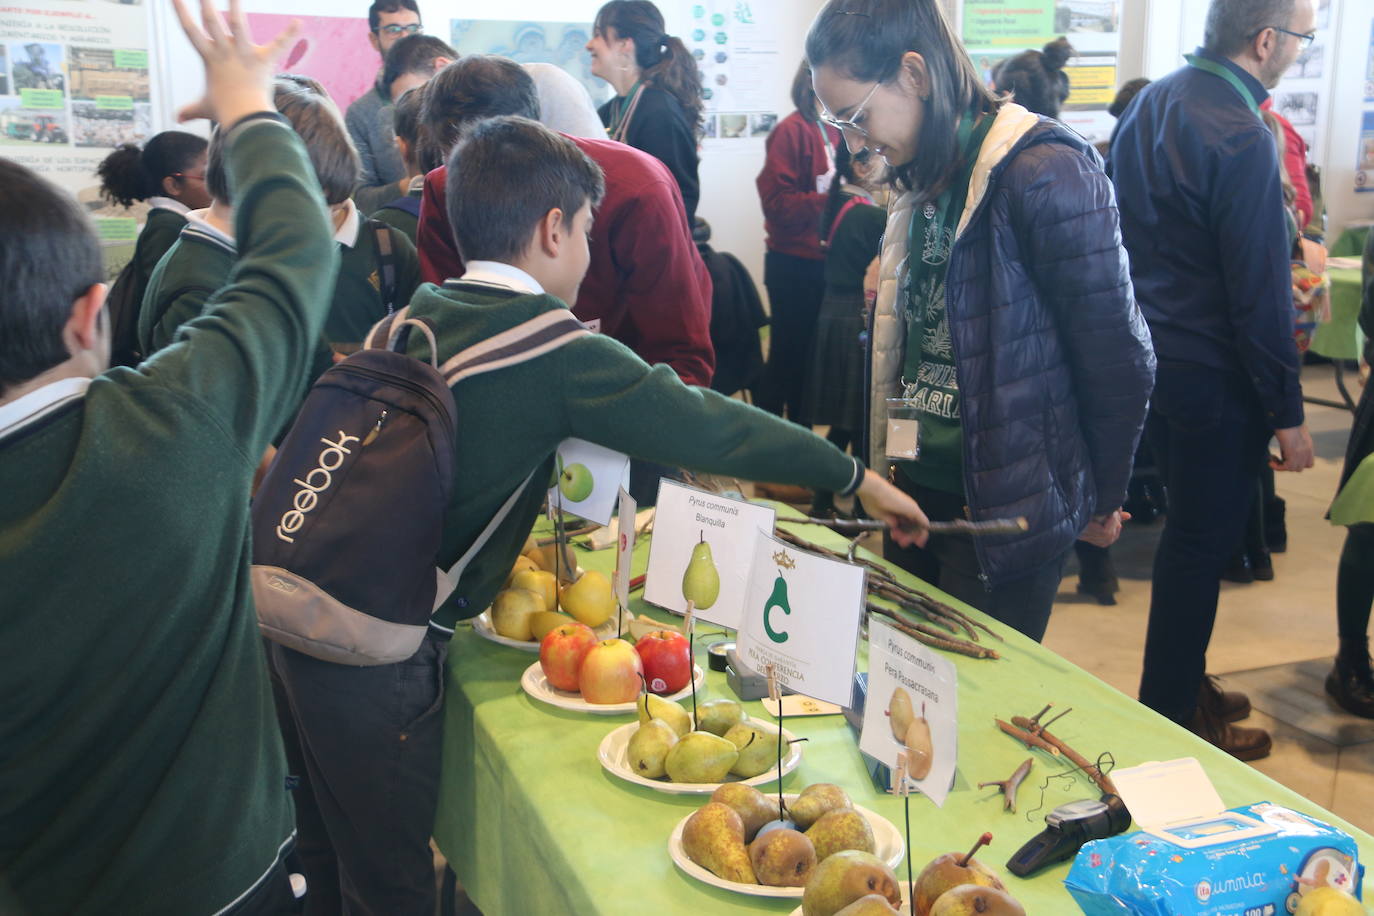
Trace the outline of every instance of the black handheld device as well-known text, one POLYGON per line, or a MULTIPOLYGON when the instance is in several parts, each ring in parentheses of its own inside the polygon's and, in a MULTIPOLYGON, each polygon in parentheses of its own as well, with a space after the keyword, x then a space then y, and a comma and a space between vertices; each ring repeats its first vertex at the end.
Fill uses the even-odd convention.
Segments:
POLYGON ((1131 816, 1121 798, 1113 794, 1105 794, 1098 800, 1085 799, 1059 806, 1046 815, 1046 828, 1022 846, 1006 863, 1007 870, 1019 877, 1027 877, 1050 865, 1070 859, 1088 841, 1110 837, 1126 830, 1130 826, 1131 816))

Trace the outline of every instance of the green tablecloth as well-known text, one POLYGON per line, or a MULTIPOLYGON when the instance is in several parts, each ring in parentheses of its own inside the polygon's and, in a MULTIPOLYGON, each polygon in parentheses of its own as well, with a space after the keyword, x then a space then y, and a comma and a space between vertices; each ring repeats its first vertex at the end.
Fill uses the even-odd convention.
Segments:
POLYGON ((1358 317, 1361 306, 1361 271, 1357 269, 1332 268, 1328 271, 1331 282, 1331 321, 1320 324, 1315 330, 1310 347, 1312 352, 1331 359, 1356 360, 1360 358, 1363 346, 1363 335, 1358 326, 1358 317))
POLYGON ((1336 241, 1329 251, 1330 255, 1334 257, 1362 257, 1370 225, 1348 227, 1336 241))
MULTIPOLYGON (((666 841, 676 823, 705 802, 702 797, 666 795, 622 782, 601 770, 595 752, 604 735, 632 717, 576 715, 540 704, 521 692, 518 678, 537 656, 488 642, 469 630, 459 629, 451 648, 444 744, 444 772, 434 837, 470 897, 487 916, 608 913, 697 914, 789 913, 797 902, 746 897, 706 886, 682 874, 670 861, 666 841)), ((1228 807, 1267 799, 1314 815, 1357 836, 1363 861, 1374 862, 1374 839, 1243 763, 1239 763, 1039 645, 994 623, 1007 636, 1003 661, 956 658, 959 674, 960 747, 955 787, 942 810, 918 795, 911 799, 913 867, 918 870, 936 854, 969 847, 983 829, 994 831, 994 844, 982 857, 1000 867, 1023 842, 1042 829, 1044 812, 1063 802, 1098 795, 1088 780, 1056 780, 1041 796, 1042 779, 1062 767, 1037 754, 1036 767, 1021 789, 1017 814, 1004 813, 995 790, 975 790, 977 782, 1006 778, 1029 753, 995 728, 994 716, 1033 715, 1048 701, 1075 708, 1053 731, 1090 759, 1110 750, 1120 766, 1191 756, 1201 760, 1228 807)), ((855 736, 840 716, 787 720, 786 728, 807 739, 802 765, 784 781, 787 792, 821 781, 841 784, 857 802, 902 825, 902 802, 875 790, 860 757, 855 736)), ((1078 912, 1062 885, 1067 862, 1028 881, 1005 875, 1008 887, 1034 915, 1078 912)), ((584 568, 609 571, 615 562, 610 550, 579 557, 584 568)), ((843 545, 840 536, 812 526, 797 526, 808 539, 834 547, 843 545)), ((731 696, 723 675, 708 672, 704 696, 731 696)), ((703 633, 708 625, 699 624, 698 662, 706 668, 703 633)), ((643 543, 636 550, 636 573, 644 569, 648 551, 643 543)), ((749 714, 768 719, 758 703, 749 703, 749 714)))

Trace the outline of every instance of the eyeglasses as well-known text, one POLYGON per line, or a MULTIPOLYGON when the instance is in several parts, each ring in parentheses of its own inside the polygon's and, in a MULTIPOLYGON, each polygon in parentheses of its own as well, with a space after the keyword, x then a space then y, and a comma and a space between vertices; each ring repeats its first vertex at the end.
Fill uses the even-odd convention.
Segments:
POLYGON ((881 83, 876 83, 855 109, 850 118, 846 119, 837 118, 827 110, 823 110, 820 116, 821 120, 843 133, 848 132, 853 132, 864 138, 868 137, 867 130, 858 123, 864 112, 865 108, 881 83))
POLYGON ((192 179, 201 181, 205 181, 205 173, 198 174, 175 172, 172 177, 177 177, 185 180, 192 179))
POLYGON ((1306 33, 1300 33, 1284 28, 1276 26, 1269 26, 1276 31, 1282 33, 1295 37, 1301 41, 1300 50, 1306 50, 1316 38, 1316 32, 1306 33))
POLYGON ((374 31, 380 33, 384 33, 393 37, 404 35, 412 35, 420 33, 422 29, 422 25, 417 23, 404 25, 398 24, 390 24, 380 27, 374 31))

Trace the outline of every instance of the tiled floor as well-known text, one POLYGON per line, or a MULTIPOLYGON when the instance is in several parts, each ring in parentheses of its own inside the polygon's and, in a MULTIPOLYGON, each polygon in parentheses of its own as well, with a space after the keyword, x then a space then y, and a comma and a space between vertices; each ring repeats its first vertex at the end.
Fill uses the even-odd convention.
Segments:
MULTIPOLYGON (((1334 592, 1336 565, 1345 530, 1332 526, 1323 517, 1336 488, 1351 417, 1347 411, 1309 405, 1308 420, 1317 449, 1317 467, 1299 475, 1279 474, 1278 489, 1287 502, 1288 552, 1274 556, 1276 580, 1245 585, 1224 584, 1217 622, 1209 653, 1209 671, 1222 676, 1228 688, 1247 690, 1256 711, 1242 724, 1270 729, 1276 743, 1271 757, 1253 764, 1260 770, 1365 829, 1374 830, 1374 722, 1347 715, 1328 701, 1322 687, 1336 644, 1334 592)), ((1045 644, 1130 695, 1137 689, 1150 593, 1150 567, 1162 520, 1149 527, 1129 526, 1113 553, 1122 589, 1115 607, 1104 607, 1076 593, 1077 574, 1071 570, 1065 577, 1045 644)), ((1329 367, 1308 367, 1303 382, 1309 394, 1336 398, 1329 367)))

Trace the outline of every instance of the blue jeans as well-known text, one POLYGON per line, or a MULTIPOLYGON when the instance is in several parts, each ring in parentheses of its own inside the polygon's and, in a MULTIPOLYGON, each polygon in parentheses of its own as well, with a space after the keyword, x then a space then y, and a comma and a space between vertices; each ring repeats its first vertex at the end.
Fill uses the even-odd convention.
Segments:
POLYGON ((429 635, 411 659, 391 665, 356 667, 322 661, 268 641, 269 663, 290 773, 298 780, 294 790, 298 833, 297 852, 307 881, 306 916, 343 913, 352 916, 431 916, 435 908, 435 879, 430 843, 439 786, 447 641, 429 635))
POLYGON ((1259 457, 1272 434, 1252 387, 1240 374, 1193 364, 1159 362, 1146 430, 1168 492, 1168 512, 1154 562, 1151 603, 1140 692, 1140 702, 1182 725, 1193 719, 1205 668, 1205 657, 1216 616, 1220 577, 1242 537, 1259 484, 1259 457))

